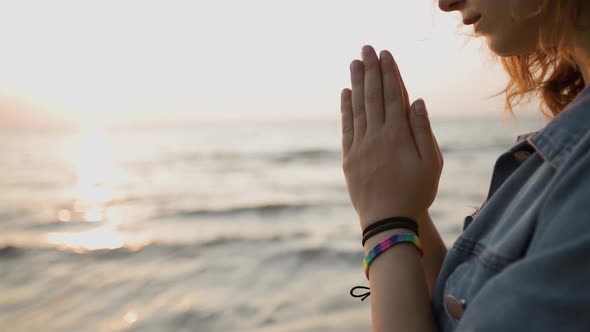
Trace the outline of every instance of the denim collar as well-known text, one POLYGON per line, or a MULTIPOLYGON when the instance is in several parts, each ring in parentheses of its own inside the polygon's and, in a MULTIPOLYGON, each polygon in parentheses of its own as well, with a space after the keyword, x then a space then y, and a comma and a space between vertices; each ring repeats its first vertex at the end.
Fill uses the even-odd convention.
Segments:
POLYGON ((517 142, 524 139, 552 166, 556 169, 569 157, 573 149, 580 140, 590 132, 590 87, 585 87, 567 107, 550 121, 545 127, 540 130, 518 136, 517 142))

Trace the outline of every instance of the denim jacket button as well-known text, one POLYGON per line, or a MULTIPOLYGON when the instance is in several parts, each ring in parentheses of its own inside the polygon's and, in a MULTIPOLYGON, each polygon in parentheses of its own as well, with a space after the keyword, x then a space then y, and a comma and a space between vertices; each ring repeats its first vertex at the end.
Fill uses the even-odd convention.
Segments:
POLYGON ((464 312, 466 301, 463 299, 458 299, 451 295, 447 295, 445 300, 445 304, 448 312, 454 319, 459 320, 462 316, 464 312))
POLYGON ((530 152, 523 150, 519 150, 515 152, 513 154, 516 159, 521 162, 525 161, 531 154, 530 152))

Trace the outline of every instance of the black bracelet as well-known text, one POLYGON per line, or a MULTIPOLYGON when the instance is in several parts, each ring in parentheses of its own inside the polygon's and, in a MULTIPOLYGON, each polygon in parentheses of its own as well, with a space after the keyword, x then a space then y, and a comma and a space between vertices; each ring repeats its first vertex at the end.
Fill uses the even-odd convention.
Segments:
POLYGON ((412 223, 417 225, 416 221, 412 219, 405 217, 392 217, 370 224, 363 232, 363 236, 368 232, 371 230, 389 223, 392 222, 404 221, 412 223))
POLYGON ((373 236, 384 231, 392 229, 405 228, 410 230, 414 232, 419 237, 418 227, 417 223, 399 221, 397 222, 390 222, 386 224, 376 228, 371 229, 363 236, 362 243, 363 247, 367 240, 373 236))

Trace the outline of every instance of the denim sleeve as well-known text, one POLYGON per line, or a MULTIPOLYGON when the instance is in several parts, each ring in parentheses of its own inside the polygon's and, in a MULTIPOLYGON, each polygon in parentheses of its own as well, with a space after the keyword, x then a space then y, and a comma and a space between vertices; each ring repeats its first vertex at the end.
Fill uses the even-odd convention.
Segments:
MULTIPOLYGON (((577 162, 564 164, 554 177, 555 182, 548 187, 545 203, 539 213, 537 226, 525 256, 509 265, 493 277, 483 286, 467 308, 457 326, 456 331, 590 331, 590 249, 590 168, 590 152, 578 153, 577 162)), ((587 152, 589 144, 585 144, 587 152)))

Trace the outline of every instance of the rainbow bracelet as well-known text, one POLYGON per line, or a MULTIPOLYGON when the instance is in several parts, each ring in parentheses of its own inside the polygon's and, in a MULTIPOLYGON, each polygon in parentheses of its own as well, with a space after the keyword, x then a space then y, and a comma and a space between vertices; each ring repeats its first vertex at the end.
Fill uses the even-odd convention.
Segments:
POLYGON ((369 279, 369 268, 371 264, 377 257, 388 249, 392 247, 397 244, 407 242, 412 243, 418 250, 421 256, 423 256, 423 252, 421 243, 418 237, 415 234, 407 232, 409 233, 403 233, 395 234, 382 241, 375 246, 366 256, 363 262, 364 269, 367 279, 369 279))

